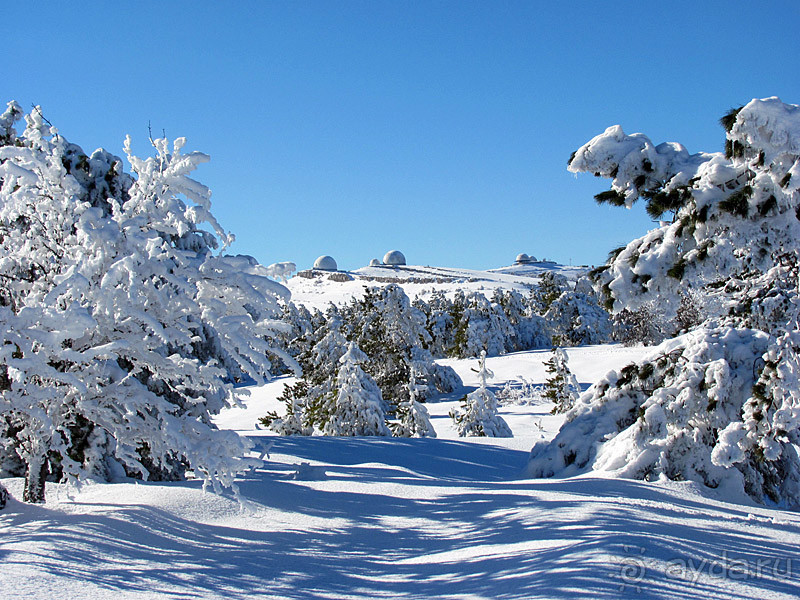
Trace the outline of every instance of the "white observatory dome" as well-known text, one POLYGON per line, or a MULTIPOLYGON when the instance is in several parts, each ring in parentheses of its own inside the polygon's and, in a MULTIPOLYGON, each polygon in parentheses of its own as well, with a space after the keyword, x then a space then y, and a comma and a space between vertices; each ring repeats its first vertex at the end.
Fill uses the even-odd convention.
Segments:
POLYGON ((383 264, 376 258, 372 258, 369 264, 369 266, 380 266, 383 264))
POLYGON ((336 271, 338 270, 336 261, 332 257, 327 255, 323 255, 316 259, 315 263, 313 268, 318 270, 329 271, 336 271))
POLYGON ((390 265, 394 266, 401 265, 406 265, 406 260, 404 254, 397 250, 393 250, 386 253, 382 262, 386 265, 390 265))
POLYGON ((516 258, 516 261, 514 261, 518 264, 524 264, 532 262, 530 256, 524 253, 520 253, 516 258))

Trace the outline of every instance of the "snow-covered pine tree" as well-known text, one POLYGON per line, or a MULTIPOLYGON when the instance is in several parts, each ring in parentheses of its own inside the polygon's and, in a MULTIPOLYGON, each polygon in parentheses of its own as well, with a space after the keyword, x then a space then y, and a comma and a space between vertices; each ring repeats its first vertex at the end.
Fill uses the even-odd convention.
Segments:
POLYGON ((714 464, 726 467, 736 466, 743 472, 746 491, 752 496, 759 498, 765 495, 773 501, 778 502, 787 495, 800 503, 800 465, 797 448, 800 443, 800 350, 800 326, 798 322, 800 298, 792 298, 791 316, 788 323, 763 355, 764 363, 757 381, 742 409, 742 419, 731 422, 719 434, 719 442, 711 453, 714 464))
POLYGON ((419 402, 436 393, 449 393, 461 386, 460 379, 452 368, 435 363, 431 354, 425 347, 431 340, 426 330, 424 313, 412 306, 408 297, 399 285, 391 284, 380 288, 367 288, 362 299, 351 304, 346 311, 350 338, 357 343, 370 359, 367 369, 379 386, 385 400, 394 408, 401 402, 409 399, 408 382, 412 363, 418 367, 418 377, 426 387, 420 393, 419 402))
POLYGON ((1 510, 6 506, 8 499, 8 493, 5 487, 1 484, 0 485, 0 510, 1 510))
POLYGON ((597 302, 594 296, 574 291, 565 291, 560 296, 550 303, 549 307, 543 317, 550 333, 553 344, 561 346, 574 346, 607 343, 612 339, 612 324, 610 316, 597 302))
POLYGON ((462 402, 461 410, 453 410, 450 415, 454 422, 459 436, 512 437, 512 432, 505 420, 499 415, 496 397, 487 386, 487 380, 495 376, 486 365, 486 352, 482 350, 479 362, 478 374, 480 382, 480 387, 466 396, 462 402))
POLYGON ((573 407, 580 395, 580 387, 575 377, 570 370, 566 353, 562 348, 557 347, 552 350, 551 358, 545 362, 545 370, 550 376, 546 381, 543 396, 554 403, 552 414, 564 413, 573 407))
POLYGON ((327 416, 321 431, 326 435, 345 436, 383 436, 392 434, 387 426, 383 400, 380 390, 375 382, 360 366, 369 359, 354 342, 348 342, 346 351, 339 360, 340 366, 337 376, 335 389, 329 394, 323 410, 327 416))
POLYGON ((431 423, 427 408, 417 400, 427 391, 427 385, 419 382, 423 372, 417 364, 412 363, 408 385, 408 400, 401 401, 396 411, 398 421, 391 424, 392 433, 396 437, 436 437, 435 431, 431 423))
POLYGON ((792 316, 796 310, 800 224, 800 108, 771 98, 752 101, 721 119, 727 132, 726 153, 689 155, 679 143, 655 146, 642 134, 626 136, 618 126, 610 128, 576 152, 570 160, 570 170, 593 172, 613 179, 612 189, 597 196, 598 201, 626 206, 643 197, 652 216, 672 215, 668 222, 613 254, 609 264, 594 274, 611 310, 635 309, 654 299, 670 314, 677 313, 684 293, 701 294, 706 320, 683 335, 663 343, 653 359, 611 373, 593 387, 567 415, 567 421, 552 443, 534 446, 529 466, 531 476, 566 475, 587 468, 606 470, 624 477, 696 480, 714 488, 726 483, 740 486, 753 497, 800 505, 800 460, 797 449, 796 386, 797 342, 792 316))
POLYGON ((536 287, 531 289, 530 300, 534 312, 540 315, 544 315, 549 309, 551 304, 561 296, 565 292, 569 290, 568 280, 563 275, 547 271, 542 274, 536 287))
POLYGON ((18 137, 13 126, 23 112, 12 102, 0 120, 0 242, 4 259, 0 268, 0 344, 2 400, 0 406, 1 465, 24 468, 26 477, 25 501, 43 502, 45 478, 115 477, 126 474, 150 478, 177 478, 189 467, 207 483, 233 485, 234 474, 254 463, 243 457, 248 444, 234 433, 215 430, 209 417, 233 400, 230 371, 261 381, 269 375, 268 342, 280 329, 277 298, 288 299, 288 290, 268 278, 261 267, 250 258, 219 255, 231 240, 210 213, 209 189, 187 176, 209 157, 199 153, 182 154, 182 138, 169 149, 166 140, 154 140, 156 156, 142 161, 127 150, 135 177, 123 173, 121 160, 101 149, 88 156, 46 123, 38 107, 26 117, 26 130, 18 137))
POLYGON ((671 319, 680 304, 681 292, 693 290, 724 298, 710 317, 725 315, 748 295, 748 289, 785 254, 793 252, 800 244, 799 223, 796 212, 800 171, 798 139, 799 107, 782 103, 778 98, 752 101, 722 118, 727 133, 726 153, 701 153, 690 155, 680 143, 664 143, 656 146, 643 134, 626 135, 619 126, 611 127, 575 152, 568 163, 570 172, 588 172, 612 179, 612 188, 595 196, 598 202, 628 207, 642 198, 651 217, 665 220, 663 225, 612 253, 609 263, 593 273, 610 309, 634 308, 655 298, 671 319))
POLYGON ((283 417, 279 417, 276 412, 269 412, 259 419, 259 423, 282 435, 303 435, 308 436, 313 434, 313 428, 308 422, 308 416, 306 412, 306 403, 308 399, 308 384, 305 380, 301 379, 293 385, 286 385, 278 400, 285 404, 285 413, 283 417))
MULTIPOLYGON (((323 430, 330 416, 329 411, 340 366, 339 361, 347 349, 347 339, 344 332, 345 327, 341 313, 335 305, 331 304, 325 314, 326 319, 322 325, 309 333, 309 348, 297 357, 303 374, 300 380, 284 392, 282 398, 286 406, 286 415, 298 421, 299 429, 296 433, 304 433, 309 428, 323 430)), ((288 434, 290 430, 298 429, 294 425, 288 430, 283 422, 275 421, 276 415, 267 415, 267 422, 273 419, 272 425, 279 433, 288 434)))

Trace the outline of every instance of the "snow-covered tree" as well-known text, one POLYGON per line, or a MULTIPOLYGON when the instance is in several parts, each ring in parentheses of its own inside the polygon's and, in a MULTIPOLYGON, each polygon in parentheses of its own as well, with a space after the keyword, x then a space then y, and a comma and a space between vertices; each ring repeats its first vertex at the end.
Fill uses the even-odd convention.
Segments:
POLYGON ((512 437, 512 432, 505 420, 499 415, 496 398, 492 391, 487 388, 487 380, 495 376, 486 366, 486 352, 482 350, 479 362, 478 373, 480 384, 478 389, 465 396, 460 410, 453 410, 450 415, 455 422, 458 435, 462 437, 469 436, 512 437))
POLYGON ((553 301, 544 315, 544 320, 550 332, 553 344, 561 346, 573 346, 606 343, 612 339, 612 324, 609 313, 598 305, 594 297, 586 294, 572 291, 566 291, 553 301))
POLYGON ((611 317, 613 339, 627 346, 641 345, 656 346, 669 337, 673 329, 655 301, 650 301, 642 304, 634 310, 622 309, 611 317))
POLYGON ((366 369, 378 384, 386 401, 394 407, 410 399, 408 384, 413 364, 417 370, 417 376, 425 387, 420 389, 419 401, 423 401, 433 394, 451 392, 461 386, 460 379, 452 368, 435 363, 431 354, 425 347, 432 341, 425 327, 425 315, 421 310, 414 308, 402 288, 394 284, 378 288, 367 288, 362 299, 353 303, 347 310, 348 332, 349 338, 356 342, 370 359, 366 369))
POLYGON ((0 485, 0 510, 2 510, 6 505, 8 498, 8 493, 5 487, 1 484, 0 485))
POLYGON ((555 405, 552 410, 553 414, 566 412, 573 407, 580 395, 580 387, 575 377, 570 370, 568 364, 568 357, 563 349, 558 347, 553 349, 551 357, 545 364, 545 369, 549 376, 546 380, 545 388, 542 395, 552 401, 555 405))
POLYGON ((551 304, 561 296, 565 292, 569 290, 569 283, 564 275, 548 271, 542 274, 536 287, 532 288, 530 297, 532 307, 537 314, 544 315, 549 309, 551 304))
POLYGON ((534 476, 566 475, 587 468, 606 470, 625 477, 696 480, 709 486, 738 485, 755 499, 800 504, 800 459, 798 455, 797 354, 798 258, 800 234, 800 108, 772 98, 752 101, 721 119, 727 132, 726 153, 689 155, 679 143, 655 146, 642 134, 628 136, 614 126, 577 151, 570 161, 571 171, 587 171, 613 178, 612 190, 598 195, 598 201, 627 206, 644 197, 650 214, 668 222, 613 254, 609 264, 594 275, 612 310, 636 310, 647 302, 657 302, 668 314, 688 322, 689 332, 662 344, 652 359, 612 372, 583 395, 552 443, 536 445, 531 453, 530 474, 534 476), (687 294, 702 305, 701 313, 685 318, 678 313, 687 294))
POLYGON ((39 108, 26 115, 26 130, 18 137, 13 126, 23 112, 12 102, 0 120, 0 247, 0 333, 3 337, 0 410, 1 466, 23 466, 26 476, 25 501, 42 502, 45 478, 113 477, 126 474, 150 478, 178 478, 189 468, 208 483, 232 485, 235 474, 253 462, 243 457, 249 445, 235 434, 214 429, 209 417, 233 401, 232 380, 240 374, 261 382, 269 375, 269 341, 283 327, 274 319, 279 313, 278 299, 288 300, 288 290, 268 278, 263 268, 250 258, 221 255, 232 239, 210 214, 210 190, 187 176, 209 157, 200 153, 182 154, 182 138, 169 148, 166 140, 154 140, 156 156, 140 160, 125 146, 134 176, 123 173, 122 160, 100 149, 89 156, 46 123, 39 108))
POLYGON ((594 274, 607 299, 608 307, 616 311, 626 308, 633 310, 646 301, 656 299, 671 318, 678 309, 682 291, 703 290, 705 295, 721 295, 726 301, 718 304, 720 316, 743 302, 760 276, 779 262, 781 256, 800 249, 800 222, 797 215, 800 180, 800 109, 774 98, 752 101, 721 119, 727 131, 726 153, 701 153, 690 155, 682 145, 675 143, 654 144, 643 134, 626 135, 619 126, 611 127, 575 152, 569 163, 570 172, 588 172, 612 179, 612 189, 596 196, 597 201, 626 207, 643 198, 649 214, 664 224, 613 253, 608 264, 594 274))
POLYGON ((383 436, 391 433, 387 426, 383 400, 380 390, 374 380, 359 366, 369 359, 354 342, 349 342, 346 351, 339 360, 340 366, 336 380, 336 388, 328 397, 322 408, 327 415, 321 430, 325 435, 348 436, 383 436))
POLYGON ((423 372, 416 363, 412 363, 408 385, 408 400, 401 401, 396 410, 397 422, 391 424, 393 435, 397 437, 436 437, 435 431, 431 423, 427 408, 417 400, 427 391, 427 385, 419 381, 423 372))

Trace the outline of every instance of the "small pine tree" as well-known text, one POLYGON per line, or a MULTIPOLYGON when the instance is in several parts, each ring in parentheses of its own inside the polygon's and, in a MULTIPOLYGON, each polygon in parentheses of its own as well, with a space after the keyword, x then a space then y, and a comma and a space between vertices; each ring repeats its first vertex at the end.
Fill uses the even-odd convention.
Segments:
POLYGON ((422 374, 416 365, 412 365, 408 386, 409 399, 401 402, 398 407, 396 413, 399 418, 398 422, 392 424, 393 435, 397 437, 436 437, 435 431, 430 421, 428 411, 419 399, 427 390, 428 386, 419 382, 422 374))
POLYGON ((462 409, 451 411, 450 415, 456 425, 459 437, 472 436, 505 437, 512 437, 512 433, 508 425, 498 412, 496 396, 487 388, 486 382, 495 375, 486 366, 486 352, 482 350, 479 364, 478 375, 480 379, 480 387, 475 391, 467 395, 462 402, 462 409))
POLYGON ((306 421, 307 417, 305 411, 309 387, 307 382, 301 379, 295 385, 286 385, 282 394, 278 399, 284 403, 286 407, 285 417, 279 417, 276 412, 271 412, 259 419, 259 423, 282 435, 312 435, 314 429, 306 421))
POLYGON ((378 436, 391 435, 386 423, 383 398, 375 381, 359 366, 368 359, 354 342, 350 342, 344 355, 339 359, 340 367, 336 381, 336 389, 329 394, 327 404, 323 409, 328 417, 322 428, 324 435, 347 436, 378 436))
POLYGON ((5 506, 7 502, 8 498, 8 493, 4 486, 0 483, 0 510, 2 510, 5 506))
POLYGON ((579 384, 569 368, 567 355, 562 348, 553 348, 551 358, 545 362, 546 371, 551 377, 547 379, 543 396, 553 401, 555 405, 550 414, 564 413, 573 407, 579 396, 579 384))

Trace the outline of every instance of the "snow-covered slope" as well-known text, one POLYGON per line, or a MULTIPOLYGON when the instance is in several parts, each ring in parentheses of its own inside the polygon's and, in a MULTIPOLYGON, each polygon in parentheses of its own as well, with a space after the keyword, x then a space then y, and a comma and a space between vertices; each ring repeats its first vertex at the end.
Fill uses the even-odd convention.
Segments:
MULTIPOLYGON (((76 600, 179 598, 212 599, 336 599, 387 598, 410 599, 612 599, 621 598, 792 599, 800 597, 799 514, 753 504, 746 498, 730 499, 688 483, 653 483, 588 476, 557 480, 522 479, 533 438, 553 435, 563 417, 549 416, 550 403, 504 403, 500 410, 516 435, 513 439, 456 438, 445 414, 457 402, 456 396, 428 404, 439 439, 276 437, 253 429, 254 419, 271 407, 287 379, 280 379, 253 391, 244 408, 228 411, 217 419, 219 425, 248 432, 259 451, 270 452, 265 466, 239 480, 244 509, 231 497, 202 493, 199 482, 88 484, 78 492, 48 484, 48 503, 38 507, 13 501, 0 514, 0 589, 7 598, 76 600)), ((647 353, 649 349, 600 346, 568 349, 570 364, 582 385, 647 353)), ((539 351, 489 358, 495 391, 520 375, 539 384, 544 379, 543 363, 550 353, 539 351)), ((475 360, 449 360, 469 388, 476 385, 475 360)), ((22 480, 5 480, 15 498, 21 495, 22 480)))
POLYGON ((450 297, 458 291, 480 291, 490 297, 495 289, 506 290, 514 289, 526 295, 537 283, 543 272, 553 272, 563 275, 573 282, 588 272, 588 267, 569 267, 550 262, 536 262, 523 265, 514 265, 485 271, 455 268, 420 266, 369 266, 347 272, 305 271, 289 280, 287 284, 292 293, 292 300, 307 307, 323 309, 330 303, 342 304, 354 297, 361 297, 365 286, 377 286, 395 283, 401 286, 409 297, 413 299, 418 297, 424 299, 435 291, 442 291, 450 297))

